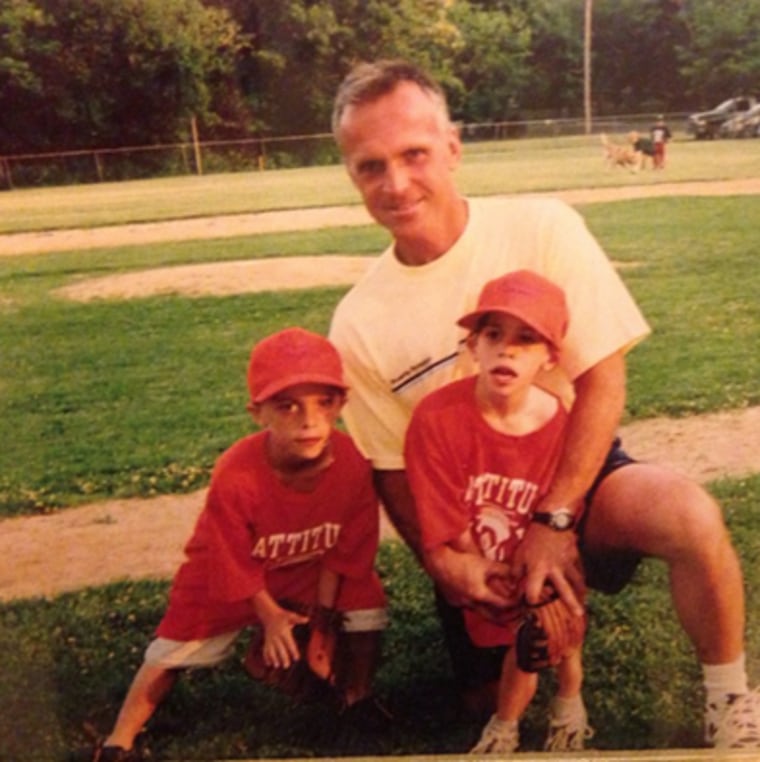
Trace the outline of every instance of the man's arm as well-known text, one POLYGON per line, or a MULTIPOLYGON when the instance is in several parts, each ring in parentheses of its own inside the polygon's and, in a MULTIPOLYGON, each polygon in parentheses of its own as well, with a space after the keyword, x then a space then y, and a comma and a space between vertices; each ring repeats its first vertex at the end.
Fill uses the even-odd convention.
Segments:
POLYGON ((460 552, 446 545, 441 545, 430 551, 423 551, 418 515, 406 474, 404 470, 386 471, 375 470, 374 474, 376 488, 389 518, 398 532, 415 554, 418 560, 453 605, 469 605, 473 603, 485 603, 496 607, 510 605, 511 598, 494 590, 488 583, 491 577, 506 577, 509 569, 507 565, 487 559, 480 555, 460 552))
POLYGON ((420 528, 414 501, 405 470, 374 470, 373 475, 376 490, 388 516, 395 529, 422 563, 422 548, 420 528))
MULTIPOLYGON (((585 494, 593 482, 605 459, 621 418, 625 402, 625 360, 622 352, 617 352, 601 361, 577 378, 575 382, 576 398, 570 413, 564 450, 551 488, 537 507, 536 511, 553 511, 563 507, 581 506, 585 494)), ((518 548, 512 569, 515 576, 527 571, 526 592, 529 601, 538 602, 545 579, 550 579, 566 602, 580 612, 580 607, 572 591, 573 585, 581 584, 576 567, 577 553, 574 533, 556 531, 545 526, 532 523, 518 548)))

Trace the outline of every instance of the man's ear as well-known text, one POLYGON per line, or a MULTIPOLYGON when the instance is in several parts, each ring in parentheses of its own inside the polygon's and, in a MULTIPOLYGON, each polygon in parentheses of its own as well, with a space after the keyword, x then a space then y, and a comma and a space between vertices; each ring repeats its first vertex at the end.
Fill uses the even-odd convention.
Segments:
POLYGON ((448 137, 449 155, 450 153, 449 167, 451 171, 457 169, 461 161, 462 155, 462 145, 459 127, 455 124, 451 124, 449 128, 450 132, 448 137))

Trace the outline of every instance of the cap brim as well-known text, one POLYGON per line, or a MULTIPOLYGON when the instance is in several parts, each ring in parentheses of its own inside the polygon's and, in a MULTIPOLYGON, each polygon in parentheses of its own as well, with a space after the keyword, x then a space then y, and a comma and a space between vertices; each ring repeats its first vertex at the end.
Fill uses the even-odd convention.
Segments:
POLYGON ((255 397, 252 397, 252 402, 257 403, 263 402, 288 388, 301 384, 318 384, 328 386, 339 389, 345 392, 349 387, 341 380, 336 379, 334 376, 309 373, 304 373, 280 378, 261 389, 255 397))

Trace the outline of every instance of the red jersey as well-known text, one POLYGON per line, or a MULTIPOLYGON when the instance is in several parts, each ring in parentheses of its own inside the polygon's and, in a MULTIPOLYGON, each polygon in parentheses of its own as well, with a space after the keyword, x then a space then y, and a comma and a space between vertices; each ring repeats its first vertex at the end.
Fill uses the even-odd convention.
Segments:
MULTIPOLYGON (((556 470, 564 441, 567 413, 560 403, 553 418, 536 431, 520 436, 507 435, 492 428, 483 418, 476 405, 475 390, 477 377, 473 376, 449 384, 425 397, 414 410, 406 436, 404 456, 407 474, 416 502, 423 546, 426 550, 457 540, 468 528, 480 552, 488 558, 508 563, 525 532, 537 502, 547 491, 556 470)), ((465 610, 465 618, 473 641, 480 645, 509 644, 513 639, 513 634, 465 610)))
POLYGON ((187 559, 175 575, 167 611, 156 632, 159 636, 177 640, 198 639, 236 630, 257 621, 251 598, 265 587, 276 600, 288 599, 310 604, 315 601, 318 576, 323 566, 351 580, 363 581, 358 601, 354 584, 350 603, 338 597, 337 608, 372 608, 385 606, 383 589, 373 567, 379 539, 378 500, 372 486, 370 467, 348 436, 335 430, 332 436, 333 462, 324 470, 313 492, 301 492, 282 484, 266 459, 267 432, 259 432, 237 442, 222 455, 215 466, 205 505, 185 550, 187 559))

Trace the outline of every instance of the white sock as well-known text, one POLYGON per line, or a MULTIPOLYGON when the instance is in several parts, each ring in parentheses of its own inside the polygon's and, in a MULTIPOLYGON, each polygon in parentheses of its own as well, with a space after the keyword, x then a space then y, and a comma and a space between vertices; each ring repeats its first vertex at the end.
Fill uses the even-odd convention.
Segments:
POLYGON ((505 734, 509 731, 517 730, 519 722, 517 719, 511 720, 501 720, 498 716, 494 714, 488 724, 498 734, 505 734))
POLYGON ((551 716, 553 720, 562 723, 585 714, 585 707, 580 693, 575 696, 569 697, 564 697, 556 696, 552 699, 550 707, 551 716))
POLYGON ((728 696, 748 693, 748 686, 745 662, 745 654, 743 653, 734 662, 716 665, 703 664, 703 683, 706 694, 705 700, 707 706, 721 707, 726 703, 728 696))

